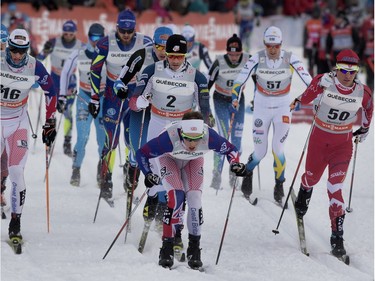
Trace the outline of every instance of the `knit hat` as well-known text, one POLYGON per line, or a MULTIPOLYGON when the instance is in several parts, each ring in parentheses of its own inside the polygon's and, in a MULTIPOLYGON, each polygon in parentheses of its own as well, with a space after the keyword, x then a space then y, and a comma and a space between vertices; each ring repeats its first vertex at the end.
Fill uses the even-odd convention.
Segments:
POLYGON ((359 69, 359 60, 360 60, 358 56, 353 50, 349 49, 345 49, 341 51, 340 51, 336 57, 336 68, 339 69, 343 69, 353 71, 358 71, 359 69))
POLYGON ((75 23, 71 20, 66 21, 63 25, 63 32, 75 32, 77 31, 77 27, 75 23))
POLYGON ((136 24, 136 20, 135 16, 133 12, 127 9, 119 13, 117 21, 117 27, 128 30, 135 29, 136 24))
POLYGON ((29 36, 26 30, 22 29, 14 29, 9 36, 8 42, 9 46, 12 46, 18 48, 28 48, 30 45, 30 41, 29 36))
POLYGON ((280 29, 274 26, 271 26, 267 28, 264 33, 264 44, 281 44, 282 42, 282 33, 280 29))
POLYGON ((90 40, 94 42, 98 40, 99 40, 105 36, 104 31, 104 27, 98 23, 95 23, 90 26, 88 34, 90 40))
POLYGON ((345 49, 341 51, 340 51, 336 57, 336 62, 339 63, 345 64, 358 65, 360 60, 358 56, 353 50, 349 49, 345 49))
POLYGON ((173 54, 186 54, 187 52, 187 44, 186 40, 182 35, 178 34, 172 34, 168 39, 166 43, 166 53, 173 54))
POLYGON ((227 46, 226 50, 229 52, 242 52, 242 44, 241 39, 236 35, 238 34, 233 34, 233 36, 228 39, 227 42, 227 46))
POLYGON ((172 30, 168 27, 162 26, 160 27, 159 27, 155 30, 153 38, 154 44, 161 45, 165 46, 168 38, 173 34, 172 30))

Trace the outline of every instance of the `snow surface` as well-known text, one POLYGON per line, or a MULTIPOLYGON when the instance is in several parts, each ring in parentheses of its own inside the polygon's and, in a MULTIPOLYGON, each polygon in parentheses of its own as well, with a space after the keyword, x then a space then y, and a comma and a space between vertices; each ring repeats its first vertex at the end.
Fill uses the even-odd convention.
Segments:
MULTIPOLYGON (((170 271, 157 265, 161 238, 155 230, 150 231, 144 253, 140 254, 137 249, 143 226, 142 211, 144 201, 133 215, 132 230, 124 244, 124 231, 105 259, 103 257, 125 221, 125 204, 126 198, 122 185, 122 168, 117 154, 113 178, 114 184, 115 208, 110 208, 105 202, 101 201, 96 222, 92 223, 100 189, 96 186, 96 167, 98 160, 95 138, 91 136, 81 171, 81 186, 77 188, 69 185, 72 160, 62 153, 62 127, 58 133, 55 151, 49 172, 50 216, 50 233, 47 233, 46 212, 46 186, 43 181, 45 174, 45 154, 39 127, 37 144, 30 138, 30 152, 25 172, 27 195, 22 218, 22 232, 25 242, 23 255, 15 255, 7 244, 8 219, 1 221, 1 281, 51 281, 154 280, 173 281, 196 280, 234 281, 265 280, 275 281, 292 280, 316 281, 320 280, 361 281, 374 280, 374 130, 372 126, 371 133, 365 143, 359 144, 351 205, 354 211, 345 217, 345 246, 352 260, 349 267, 329 254, 330 221, 328 215, 328 198, 326 190, 326 173, 315 187, 309 210, 305 217, 307 245, 311 257, 304 256, 300 251, 294 212, 291 207, 284 213, 277 236, 271 231, 276 228, 282 209, 273 202, 274 175, 272 155, 270 149, 260 165, 261 187, 258 187, 257 169, 254 174, 254 196, 258 197, 258 206, 252 206, 243 198, 240 191, 235 191, 219 262, 215 264, 231 197, 232 191, 228 184, 228 164, 224 165, 223 178, 224 189, 215 196, 215 190, 209 187, 212 178, 213 152, 206 154, 206 173, 203 197, 204 220, 201 243, 205 273, 188 269, 186 263, 175 262, 176 268, 170 271)), ((286 147, 287 164, 285 190, 288 191, 304 146, 310 124, 292 124, 286 147)), ((242 161, 246 161, 253 148, 251 130, 252 114, 246 114, 242 161)), ((31 118, 35 128, 39 95, 32 95, 29 104, 31 118)), ((299 95, 305 88, 298 77, 293 78, 292 97, 299 95)), ((348 203, 352 164, 345 182, 344 197, 348 203)), ((293 188, 297 191, 304 166, 303 161, 293 188)), ((140 198, 145 189, 141 183, 134 194, 140 198)), ((250 82, 246 95, 249 103, 253 87, 250 82)), ((187 229, 183 233, 183 243, 187 246, 187 229)), ((301 49, 291 49, 301 57, 301 49)), ((9 203, 9 180, 6 195, 9 203)), ((365 81, 362 73, 360 80, 365 81)), ((124 152, 121 161, 124 162, 124 152)))

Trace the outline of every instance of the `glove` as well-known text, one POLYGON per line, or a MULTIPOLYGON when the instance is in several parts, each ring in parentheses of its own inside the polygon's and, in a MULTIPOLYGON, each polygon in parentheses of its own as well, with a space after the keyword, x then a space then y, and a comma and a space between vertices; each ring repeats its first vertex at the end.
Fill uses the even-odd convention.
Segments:
POLYGON ((149 106, 149 102, 148 98, 142 95, 141 95, 137 98, 136 103, 137 108, 141 109, 145 109, 146 108, 149 106))
POLYGON ((231 113, 233 113, 231 112, 237 113, 239 105, 239 103, 237 99, 233 99, 235 100, 232 100, 232 104, 231 105, 232 109, 230 109, 231 113))
POLYGON ((147 188, 150 188, 154 186, 155 185, 159 185, 160 183, 160 177, 157 175, 152 173, 148 173, 145 177, 145 178, 144 182, 147 188))
POLYGON ((67 101, 66 96, 59 96, 57 103, 56 108, 59 113, 63 113, 66 109, 66 107, 67 101))
POLYGON ((94 119, 98 116, 100 109, 100 104, 99 99, 97 95, 94 95, 90 100, 90 102, 88 106, 88 109, 90 113, 93 117, 94 119))
POLYGON ((329 73, 325 73, 321 78, 320 82, 320 86, 323 87, 328 88, 330 86, 334 83, 333 78, 333 73, 331 72, 329 73))
POLYGON ((122 99, 126 99, 128 95, 128 88, 122 81, 118 80, 116 80, 113 87, 114 91, 119 98, 122 99))
POLYGON ((50 41, 48 41, 44 44, 43 51, 46 55, 47 54, 51 53, 53 48, 52 46, 52 42, 50 41))
POLYGON ((295 98, 293 102, 290 105, 290 111, 294 110, 295 111, 299 111, 301 108, 301 101, 297 98, 295 98))
POLYGON ((56 136, 55 123, 55 119, 48 119, 43 127, 42 140, 47 146, 51 146, 54 141, 56 136))
POLYGON ((215 123, 215 119, 213 115, 212 114, 211 112, 208 117, 208 120, 209 124, 208 124, 211 128, 214 127, 216 122, 215 123))
POLYGON ((247 172, 246 165, 242 163, 235 162, 230 164, 230 168, 231 172, 235 173, 237 177, 242 177, 246 176, 247 172))
POLYGON ((358 137, 358 139, 360 143, 364 142, 369 133, 369 128, 360 127, 360 128, 356 130, 353 134, 353 136, 358 137))

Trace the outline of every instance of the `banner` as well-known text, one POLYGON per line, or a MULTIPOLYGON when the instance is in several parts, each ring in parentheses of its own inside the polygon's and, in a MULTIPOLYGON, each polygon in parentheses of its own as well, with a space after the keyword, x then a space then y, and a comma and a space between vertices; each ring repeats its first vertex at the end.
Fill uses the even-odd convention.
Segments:
MULTIPOLYGON (((76 23, 78 28, 77 37, 85 43, 87 40, 87 35, 90 25, 94 23, 99 23, 103 25, 107 33, 115 29, 118 14, 117 10, 112 10, 103 8, 76 6, 71 10, 65 8, 61 8, 56 11, 49 11, 42 7, 38 12, 28 4, 17 3, 17 11, 24 13, 31 18, 31 32, 40 47, 50 38, 62 35, 62 27, 65 21, 72 20, 76 23)), ((188 23, 194 27, 196 31, 196 40, 202 42, 211 51, 221 51, 225 50, 227 39, 231 37, 234 33, 238 33, 238 28, 234 23, 234 17, 233 12, 224 13, 210 12, 206 14, 192 13, 182 16, 174 12, 170 13, 174 22, 161 23, 162 19, 152 10, 147 10, 136 16, 137 20, 136 31, 147 35, 152 38, 155 28, 162 25, 173 23, 181 30, 184 25, 188 23)), ((7 8, 5 4, 2 8, 2 13, 7 12, 7 8)))

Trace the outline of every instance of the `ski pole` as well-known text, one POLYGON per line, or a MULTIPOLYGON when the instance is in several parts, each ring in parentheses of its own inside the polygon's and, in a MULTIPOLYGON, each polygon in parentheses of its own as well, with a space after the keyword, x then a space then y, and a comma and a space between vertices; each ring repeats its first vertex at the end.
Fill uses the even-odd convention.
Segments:
POLYGON ((358 144, 359 140, 358 135, 355 139, 355 147, 353 159, 353 166, 351 178, 350 192, 349 197, 349 203, 347 208, 346 209, 347 212, 350 213, 354 210, 350 207, 351 205, 352 192, 354 179, 355 168, 357 152, 358 144))
POLYGON ((230 200, 230 204, 229 205, 227 214, 225 222, 223 231, 219 248, 216 260, 216 266, 218 263, 219 259, 223 243, 226 231, 227 226, 229 219, 230 212, 234 196, 236 188, 237 177, 236 177, 233 188, 232 187, 232 192, 230 200))
POLYGON ((48 147, 49 146, 45 145, 45 153, 46 169, 45 173, 46 191, 46 205, 47 223, 47 231, 49 234, 50 230, 50 220, 49 203, 49 166, 48 151, 48 147))
MULTIPOLYGON (((295 172, 285 201, 276 229, 272 230, 273 233, 278 234, 279 234, 279 230, 278 229, 280 225, 283 215, 287 207, 287 203, 293 189, 294 184, 300 167, 302 161, 305 153, 310 136, 315 125, 317 113, 318 113, 320 106, 324 96, 324 91, 321 95, 318 105, 318 106, 314 115, 313 120, 308 133, 302 152, 299 161, 295 172)), ((294 201, 293 204, 294 206, 294 201)))
MULTIPOLYGON (((125 233, 124 243, 126 243, 127 237, 127 235, 129 231, 130 221, 130 217, 132 206, 134 192, 135 188, 136 176, 139 169, 137 165, 134 170, 133 177, 132 187, 130 200, 129 205, 129 210, 127 207, 127 212, 129 212, 130 213, 126 216, 129 218, 129 222, 125 233)), ((142 140, 143 131, 145 116, 146 109, 143 109, 141 125, 140 130, 140 134, 138 144, 138 149, 140 149, 142 140)))
POLYGON ((32 133, 32 138, 36 139, 37 137, 37 136, 34 132, 33 128, 29 114, 28 110, 27 113, 27 115, 29 123, 30 128, 32 133))
MULTIPOLYGON (((111 155, 112 155, 112 151, 116 137, 118 128, 120 124, 120 121, 122 114, 121 114, 124 103, 124 100, 121 100, 121 104, 120 106, 119 113, 118 117, 116 121, 116 125, 112 141, 110 148, 108 153, 109 153, 107 161, 107 172, 110 172, 109 168, 111 155)), ((99 207, 102 193, 102 189, 100 186, 100 191, 94 216, 93 223, 95 223, 99 207)), ((103 157, 103 161, 105 161, 105 160, 103 157)))
POLYGON ((129 215, 129 217, 127 218, 117 234, 110 246, 106 252, 102 259, 104 260, 115 243, 122 232, 129 222, 131 218, 142 201, 146 194, 147 189, 146 189, 135 206, 134 208, 129 215))

